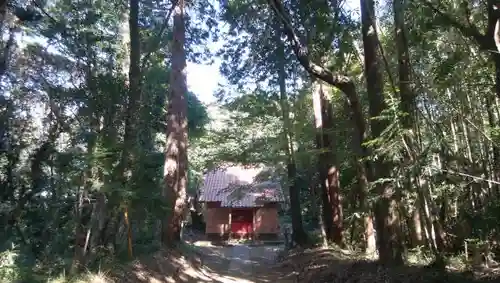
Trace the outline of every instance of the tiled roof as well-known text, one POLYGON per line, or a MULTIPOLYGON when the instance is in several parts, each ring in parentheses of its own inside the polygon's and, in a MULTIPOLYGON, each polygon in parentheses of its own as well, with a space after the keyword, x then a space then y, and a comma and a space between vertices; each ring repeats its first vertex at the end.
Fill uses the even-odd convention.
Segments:
POLYGON ((263 172, 264 168, 260 167, 228 166, 229 167, 215 169, 205 174, 203 184, 200 190, 200 202, 221 202, 221 206, 228 207, 254 207, 261 206, 267 202, 283 202, 284 200, 280 184, 277 182, 269 181, 259 182, 257 179, 259 173, 263 172))

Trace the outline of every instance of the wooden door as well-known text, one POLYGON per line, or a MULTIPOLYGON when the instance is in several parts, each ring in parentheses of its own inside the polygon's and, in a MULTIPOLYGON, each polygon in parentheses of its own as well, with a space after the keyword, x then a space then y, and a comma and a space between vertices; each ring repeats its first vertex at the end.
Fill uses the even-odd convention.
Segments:
POLYGON ((231 214, 231 231, 233 236, 240 237, 247 237, 253 233, 253 209, 249 208, 247 209, 232 209, 231 214))

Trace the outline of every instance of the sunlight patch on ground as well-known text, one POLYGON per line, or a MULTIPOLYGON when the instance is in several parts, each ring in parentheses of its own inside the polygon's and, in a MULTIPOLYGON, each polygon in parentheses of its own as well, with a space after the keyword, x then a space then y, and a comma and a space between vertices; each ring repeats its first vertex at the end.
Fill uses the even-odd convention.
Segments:
POLYGON ((192 245, 199 247, 214 247, 214 245, 209 241, 196 241, 192 243, 194 244, 192 245))

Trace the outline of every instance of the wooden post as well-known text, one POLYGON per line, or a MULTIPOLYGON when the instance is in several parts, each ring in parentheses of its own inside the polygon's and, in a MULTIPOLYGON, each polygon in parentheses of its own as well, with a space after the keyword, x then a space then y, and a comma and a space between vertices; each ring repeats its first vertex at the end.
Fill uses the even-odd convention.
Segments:
POLYGON ((257 208, 253 208, 253 212, 252 227, 252 238, 254 241, 258 241, 258 235, 256 231, 256 220, 257 212, 257 208))
POLYGON ((287 226, 284 227, 285 249, 290 249, 291 247, 289 236, 289 231, 287 226))
POLYGON ((132 245, 132 235, 130 223, 128 215, 128 206, 125 206, 124 215, 124 219, 127 227, 128 249, 128 254, 131 259, 133 258, 132 245))
POLYGON ((464 244, 465 260, 468 261, 468 241, 466 240, 465 239, 464 244))

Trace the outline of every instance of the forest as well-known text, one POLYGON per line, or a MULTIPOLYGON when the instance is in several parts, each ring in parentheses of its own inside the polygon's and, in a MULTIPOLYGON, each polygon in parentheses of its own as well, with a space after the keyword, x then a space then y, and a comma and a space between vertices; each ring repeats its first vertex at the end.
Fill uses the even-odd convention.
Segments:
POLYGON ((191 198, 195 197, 207 169, 229 162, 240 164, 262 163, 273 167, 288 199, 280 218, 291 225, 293 246, 304 248, 320 246, 350 251, 390 269, 419 264, 443 273, 452 266, 462 271, 500 274, 497 262, 500 252, 500 2, 492 0, 329 0, 1 0, 0 7, 0 282, 68 282, 83 275, 121 268, 157 252, 176 249, 178 253, 189 253, 191 248, 182 246, 181 232, 191 198), (187 87, 187 62, 210 65, 220 62, 220 72, 225 81, 218 86, 213 104, 205 103, 187 87))

